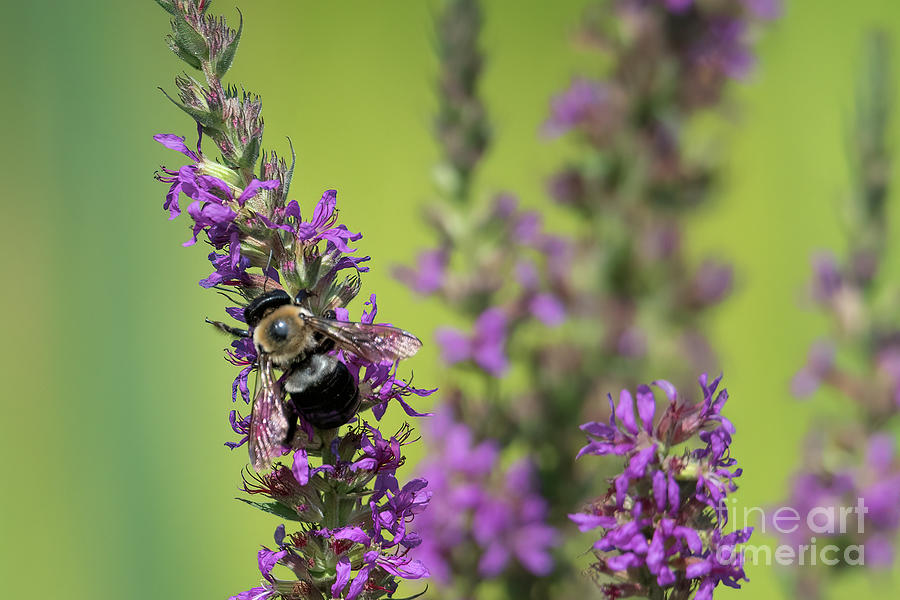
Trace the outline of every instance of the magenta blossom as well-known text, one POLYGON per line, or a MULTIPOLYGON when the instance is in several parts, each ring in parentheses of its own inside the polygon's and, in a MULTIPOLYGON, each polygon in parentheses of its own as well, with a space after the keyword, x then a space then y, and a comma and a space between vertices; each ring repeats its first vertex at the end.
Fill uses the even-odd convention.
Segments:
POLYGON ((802 471, 794 475, 791 494, 785 504, 767 512, 771 515, 770 525, 779 525, 774 520, 785 507, 791 509, 800 515, 800 527, 773 527, 781 535, 782 543, 792 546, 797 552, 814 537, 821 546, 826 543, 837 544, 843 551, 849 544, 865 548, 866 565, 881 569, 891 568, 895 558, 895 540, 900 527, 900 468, 895 440, 889 434, 876 434, 871 437, 862 452, 861 465, 852 466, 856 461, 847 462, 845 467, 831 470, 822 469, 802 471), (815 531, 809 527, 810 519, 816 526, 815 531))
POLYGON ((475 322, 473 335, 469 337, 454 329, 444 328, 438 330, 436 337, 442 349, 442 356, 445 362, 452 364, 470 360, 490 374, 500 377, 508 368, 508 359, 505 350, 508 320, 501 308, 489 308, 482 313, 475 322))
POLYGON ((648 385, 639 386, 635 396, 623 389, 617 404, 610 398, 611 417, 608 423, 591 422, 582 426, 590 441, 579 453, 624 458, 622 473, 609 480, 611 485, 603 496, 594 501, 584 512, 569 515, 582 531, 601 528, 600 538, 594 543, 595 569, 611 577, 616 582, 601 587, 607 599, 637 594, 653 598, 670 590, 681 592, 697 587, 697 598, 709 600, 719 582, 735 588, 745 577, 742 554, 735 546, 748 540, 752 527, 726 535, 723 531, 727 516, 726 496, 737 489, 734 480, 741 474, 729 452, 734 426, 720 414, 728 397, 726 390, 717 391, 720 377, 709 383, 705 375, 699 378, 704 401, 691 405, 680 400, 674 387, 666 381, 654 382, 668 400, 667 408, 657 420, 654 393, 648 385), (682 445, 694 438, 703 445, 694 450, 682 445))
POLYGON ((423 251, 418 255, 416 268, 404 267, 398 267, 395 271, 397 278, 419 294, 428 295, 441 289, 444 285, 447 273, 448 257, 446 251, 440 249, 423 251))
POLYGON ((577 127, 584 125, 593 118, 597 118, 606 109, 610 91, 606 84, 579 78, 572 81, 568 89, 553 98, 551 105, 550 115, 544 125, 544 131, 546 135, 554 137, 560 136, 577 127))
POLYGON ((452 557, 456 548, 470 545, 478 550, 478 573, 484 577, 493 577, 509 570, 515 561, 534 575, 546 575, 553 568, 550 550, 558 541, 557 531, 546 523, 547 511, 546 503, 537 492, 531 464, 525 459, 506 469, 502 469, 497 444, 489 441, 476 443, 469 427, 452 419, 445 408, 437 411, 428 428, 433 445, 432 451, 420 465, 420 472, 428 479, 433 495, 428 510, 418 517, 415 530, 421 535, 422 543, 413 553, 429 566, 435 578, 445 583, 451 580, 452 557))
POLYGON ((289 202, 285 208, 276 210, 271 220, 264 215, 258 215, 268 228, 286 231, 292 233, 297 240, 308 243, 315 244, 322 240, 326 240, 342 253, 351 253, 356 251, 348 246, 348 242, 359 240, 362 236, 358 233, 352 233, 343 225, 337 225, 336 190, 327 190, 316 205, 311 221, 303 221, 299 205, 296 201, 289 202))
MULTIPOLYGON (((360 385, 361 391, 372 405, 373 415, 380 420, 391 400, 397 401, 408 416, 428 416, 428 413, 419 413, 408 404, 404 398, 409 396, 426 397, 434 393, 436 389, 421 389, 412 386, 411 382, 405 382, 396 376, 397 365, 389 361, 373 363, 351 353, 340 351, 337 356, 345 363, 360 385)), ((360 319, 361 323, 374 323, 378 309, 375 294, 365 304, 370 310, 364 310, 360 319)), ((341 308, 336 311, 338 320, 349 321, 349 312, 341 308)))

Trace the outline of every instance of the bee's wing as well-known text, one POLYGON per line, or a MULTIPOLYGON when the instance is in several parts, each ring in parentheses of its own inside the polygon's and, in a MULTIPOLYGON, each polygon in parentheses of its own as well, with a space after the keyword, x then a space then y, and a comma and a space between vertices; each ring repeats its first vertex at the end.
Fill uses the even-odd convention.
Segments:
POLYGON ((305 321, 311 328, 335 341, 338 346, 372 362, 387 360, 395 361, 411 357, 421 348, 422 342, 414 335, 396 327, 355 322, 347 322, 302 315, 305 321))
POLYGON ((262 353, 259 358, 259 383, 252 408, 249 438, 249 452, 251 464, 256 471, 260 471, 270 466, 272 460, 282 455, 282 443, 289 430, 289 421, 286 414, 279 387, 272 371, 271 364, 262 353))

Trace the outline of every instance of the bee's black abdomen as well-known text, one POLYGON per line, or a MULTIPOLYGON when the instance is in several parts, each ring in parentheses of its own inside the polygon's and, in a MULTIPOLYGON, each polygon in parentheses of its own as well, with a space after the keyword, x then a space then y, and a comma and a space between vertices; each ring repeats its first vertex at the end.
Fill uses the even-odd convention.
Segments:
POLYGON ((285 382, 285 390, 289 392, 295 408, 309 423, 321 429, 335 428, 351 420, 358 410, 360 403, 359 390, 353 377, 345 365, 331 356, 324 354, 315 354, 296 366, 285 382))
POLYGON ((266 313, 274 309, 291 303, 291 299, 287 292, 280 290, 272 290, 253 299, 244 309, 244 315, 246 323, 251 327, 256 327, 266 313))

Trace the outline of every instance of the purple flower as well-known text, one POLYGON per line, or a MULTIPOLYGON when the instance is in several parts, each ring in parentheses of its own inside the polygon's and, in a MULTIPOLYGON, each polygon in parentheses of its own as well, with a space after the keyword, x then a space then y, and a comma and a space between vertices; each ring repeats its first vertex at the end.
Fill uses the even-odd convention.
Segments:
POLYGON ((324 240, 334 247, 339 253, 351 253, 357 251, 347 246, 348 242, 360 240, 362 234, 350 232, 346 226, 337 224, 336 198, 337 194, 336 190, 326 190, 316 205, 311 221, 303 221, 299 205, 296 201, 292 201, 283 209, 276 209, 272 219, 268 218, 264 215, 258 215, 265 225, 271 229, 279 229, 292 233, 298 241, 314 244, 324 240))
POLYGON ((879 349, 875 360, 878 370, 887 378, 894 406, 900 410, 900 348, 895 344, 889 344, 879 349))
POLYGON ((705 30, 693 45, 690 54, 690 60, 697 67, 720 73, 734 79, 740 79, 746 76, 752 68, 755 62, 754 57, 745 42, 746 24, 740 20, 721 17, 710 20, 705 30))
POLYGON ((288 553, 285 551, 272 551, 264 547, 258 553, 258 563, 259 569, 264 579, 263 586, 254 588, 231 597, 230 600, 265 600, 277 596, 278 592, 274 585, 276 581, 270 574, 275 565, 288 553))
MULTIPOLYGON (((656 380, 653 385, 662 390, 669 402, 667 407, 654 426, 655 421, 656 403, 652 389, 645 384, 637 388, 637 402, 628 390, 621 390, 619 403, 614 403, 612 397, 608 396, 611 414, 609 423, 589 422, 580 427, 588 435, 589 443, 578 452, 578 457, 588 454, 603 455, 625 455, 639 447, 647 437, 660 447, 683 443, 703 430, 699 437, 718 431, 723 435, 732 434, 735 427, 720 413, 728 397, 726 389, 718 391, 721 375, 709 383, 705 373, 699 379, 704 400, 695 404, 689 404, 680 399, 674 386, 665 380, 656 380)), ((710 437, 710 444, 714 438, 710 437)))
POLYGON ((740 581, 749 581, 743 569, 744 560, 743 553, 736 548, 737 544, 746 543, 749 539, 753 529, 749 527, 724 535, 719 529, 714 530, 709 545, 709 549, 702 554, 700 560, 692 561, 688 566, 685 574, 687 578, 701 581, 694 600, 712 600, 714 588, 720 583, 733 588, 740 589, 740 581))
POLYGON ((825 252, 821 252, 813 256, 812 262, 814 275, 812 283, 812 294, 815 299, 820 302, 829 302, 841 288, 843 284, 843 277, 836 259, 832 254, 825 252))
POLYGON ((506 337, 508 320, 502 309, 494 307, 486 310, 476 319, 473 336, 468 337, 456 330, 448 328, 439 329, 435 335, 442 348, 442 357, 449 365, 467 360, 471 360, 487 372, 499 378, 508 368, 508 359, 505 352, 506 337))
POLYGON ((432 497, 432 492, 425 489, 429 482, 423 478, 416 478, 406 483, 402 489, 395 493, 385 490, 386 501, 380 505, 374 501, 370 501, 374 526, 374 536, 380 543, 382 548, 389 548, 399 545, 409 548, 415 547, 421 543, 421 539, 418 534, 407 535, 406 525, 416 515, 423 511, 432 497), (385 532, 390 533, 390 538, 383 537, 385 532))
POLYGON ((278 595, 276 590, 265 587, 256 587, 231 597, 229 600, 267 600, 278 595))
POLYGON ((242 367, 232 384, 232 400, 236 402, 238 391, 246 404, 250 402, 249 383, 249 377, 251 372, 256 369, 256 362, 257 356, 256 349, 251 338, 240 338, 231 343, 232 350, 226 350, 226 357, 229 362, 236 366, 242 367))
POLYGON ((200 195, 201 191, 197 184, 197 169, 195 165, 182 166, 178 171, 163 170, 167 175, 157 175, 158 180, 171 184, 162 208, 170 212, 170 220, 174 219, 181 214, 179 199, 181 193, 184 193, 190 197, 195 197, 200 195))
POLYGON ((363 565, 359 570, 356 576, 351 580, 350 575, 351 568, 349 559, 343 556, 338 563, 338 577, 331 590, 332 594, 335 598, 339 598, 349 580, 350 585, 343 599, 348 600, 354 600, 365 588, 369 575, 373 568, 379 567, 391 575, 411 580, 429 577, 428 569, 419 561, 400 555, 384 555, 376 551, 366 552, 363 558, 363 565))
POLYGON ((724 535, 726 496, 737 489, 733 480, 741 474, 729 452, 734 427, 720 413, 728 397, 726 390, 717 391, 720 377, 709 383, 705 375, 699 379, 704 400, 692 406, 681 401, 673 385, 664 381, 654 382, 669 400, 669 405, 657 421, 655 396, 649 385, 638 386, 635 396, 623 389, 616 404, 610 399, 611 416, 608 423, 591 422, 581 426, 590 441, 577 456, 589 454, 624 458, 622 472, 610 479, 608 491, 584 511, 569 516, 583 532, 600 527, 601 533, 594 545, 597 571, 614 577, 618 582, 601 587, 607 599, 635 594, 652 597, 668 588, 687 589, 697 585, 698 597, 711 598, 712 589, 720 583, 736 588, 744 578, 742 554, 734 546, 749 539, 751 528, 724 535), (694 450, 677 447, 693 438, 704 444, 694 450), (696 482, 691 493, 690 482, 696 482))
MULTIPOLYGON (((420 535, 410 529, 411 523, 426 507, 432 494, 423 478, 413 479, 398 489, 395 478, 393 485, 380 488, 376 483, 374 496, 367 492, 372 479, 385 473, 393 474, 403 461, 400 451, 410 434, 409 427, 402 428, 401 433, 387 441, 373 426, 364 425, 332 440, 330 447, 332 460, 317 467, 312 467, 309 453, 303 448, 294 449, 291 468, 278 463, 270 474, 250 473, 244 484, 244 491, 250 494, 268 496, 283 508, 273 512, 282 515, 285 508, 297 514, 296 519, 308 523, 299 531, 288 536, 283 525, 276 529, 275 538, 278 550, 264 550, 258 557, 265 580, 262 587, 250 591, 257 593, 283 592, 298 582, 278 581, 269 575, 274 565, 279 562, 296 573, 304 572, 314 556, 325 572, 318 579, 327 583, 333 597, 354 599, 370 586, 384 585, 384 573, 407 579, 426 577, 430 574, 423 563, 406 554, 422 542, 420 535), (333 528, 321 527, 322 518, 332 510, 331 501, 323 491, 334 489, 335 485, 347 491, 343 500, 349 524, 333 528), (334 581, 328 580, 327 569, 334 567, 334 581)), ((301 585, 312 585, 301 577, 301 585)))
POLYGON ((571 83, 567 90, 554 97, 551 102, 550 115, 543 127, 545 135, 556 137, 564 134, 573 129, 584 126, 591 121, 603 118, 604 112, 610 110, 610 91, 607 84, 576 77, 571 83))
POLYGON ((293 460, 291 470, 291 472, 299 485, 304 487, 308 484, 310 476, 310 470, 307 451, 301 448, 296 450, 293 454, 293 460))
POLYGON ((242 437, 236 442, 225 442, 226 446, 233 450, 242 446, 249 441, 250 424, 251 416, 249 413, 246 417, 241 417, 239 413, 235 410, 231 410, 229 414, 229 422, 233 431, 242 437))
POLYGON ((791 381, 791 391, 794 396, 801 398, 809 396, 817 391, 823 379, 833 371, 835 350, 833 344, 827 341, 818 341, 812 345, 809 351, 806 365, 797 372, 791 381))
POLYGON ((701 265, 693 280, 693 294, 695 302, 700 306, 710 306, 718 303, 726 297, 731 290, 733 279, 733 271, 730 265, 709 260, 701 265))
POLYGON ((864 476, 860 478, 861 488, 861 495, 868 510, 867 519, 875 529, 874 533, 884 535, 891 539, 900 526, 900 469, 897 464, 896 440, 889 434, 875 434, 870 438, 866 453, 864 465, 864 476))
POLYGON ((783 9, 782 0, 742 0, 742 4, 757 18, 764 20, 773 20, 778 18, 781 14, 783 9))
MULTIPOLYGON (((272 190, 280 186, 281 182, 277 180, 262 181, 254 179, 235 198, 231 186, 220 178, 201 173, 198 164, 183 166, 178 171, 164 169, 166 176, 158 176, 159 180, 172 184, 163 208, 170 211, 170 219, 177 217, 181 213, 177 197, 182 193, 193 200, 187 211, 195 221, 192 238, 185 245, 195 244, 200 231, 206 229, 212 243, 219 249, 231 240, 231 225, 237 214, 233 209, 243 207, 245 203, 262 189, 272 190)), ((184 138, 170 134, 159 134, 153 138, 168 148, 181 152, 197 163, 202 161, 199 138, 197 153, 190 151, 184 143, 184 138)))
MULTIPOLYGON (((879 569, 888 568, 893 564, 896 550, 896 538, 900 525, 900 466, 896 450, 896 442, 890 434, 875 434, 870 437, 860 453, 861 457, 845 456, 837 468, 826 469, 818 463, 815 468, 798 472, 793 476, 791 495, 782 507, 774 507, 768 511, 772 528, 782 539, 782 543, 792 546, 796 551, 816 538, 818 544, 832 543, 845 547, 852 544, 865 547, 866 566, 879 569), (792 509, 799 515, 799 527, 786 527, 777 521, 779 510, 792 509), (810 528, 810 520, 816 525, 815 531, 810 528)), ((821 449, 814 447, 813 454, 821 455, 821 449)))
POLYGON ((337 214, 336 205, 336 190, 327 190, 315 207, 312 219, 308 222, 302 221, 299 212, 299 208, 295 203, 288 205, 287 211, 291 211, 292 207, 296 207, 298 224, 296 231, 298 240, 313 241, 326 240, 334 245, 339 251, 344 253, 353 252, 346 244, 351 241, 355 241, 361 238, 361 234, 351 232, 343 225, 336 225, 337 214))
MULTIPOLYGON (((263 548, 257 555, 261 584, 235 596, 231 600, 264 600, 280 598, 373 598, 394 594, 398 578, 413 579, 429 576, 425 566, 406 554, 422 540, 410 529, 413 518, 425 509, 431 494, 422 478, 401 485, 395 473, 405 460, 400 451, 412 433, 407 424, 391 439, 360 419, 344 427, 321 429, 312 426, 295 407, 288 383, 303 375, 303 368, 294 361, 265 360, 258 355, 253 336, 219 322, 211 323, 236 336, 225 358, 239 369, 232 383, 232 400, 250 402, 249 378, 254 370, 261 369, 259 391, 250 416, 231 410, 228 421, 239 439, 225 444, 234 449, 249 442, 252 466, 242 472, 244 503, 297 525, 292 533, 282 524, 275 529, 275 549, 263 548), (291 578, 282 581, 273 575, 276 564, 291 578)), ((222 84, 221 76, 229 67, 241 33, 228 27, 224 18, 207 14, 208 2, 159 1, 179 25, 168 40, 178 56, 205 73, 204 83, 189 76, 176 77, 177 104, 199 121, 197 151, 187 148, 184 138, 169 134, 155 135, 156 142, 185 156, 190 163, 176 169, 163 168, 156 177, 169 185, 163 207, 172 219, 182 213, 182 194, 191 200, 185 211, 192 218, 190 247, 205 235, 214 251, 208 255, 214 271, 200 282, 201 287, 218 289, 229 300, 228 315, 253 329, 260 324, 245 322, 245 300, 266 311, 273 296, 260 297, 273 290, 283 291, 288 299, 308 291, 307 307, 326 318, 332 310, 347 316, 346 308, 361 288, 357 275, 338 274, 346 268, 365 273, 368 256, 355 256, 350 244, 362 237, 338 222, 336 190, 327 190, 308 215, 301 215, 299 202, 287 199, 294 166, 262 148, 261 102, 256 96, 222 84), (203 130, 209 133, 223 159, 216 163, 200 151, 203 130)), ((337 359, 344 361, 359 387, 360 410, 371 409, 379 419, 390 400, 397 399, 409 415, 419 415, 402 398, 413 395, 427 396, 435 390, 421 390, 397 378, 397 365, 389 360, 374 363, 345 351, 332 351, 337 359)), ((373 294, 362 321, 373 324, 377 308, 373 294)), ((347 382, 339 382, 338 388, 320 390, 326 403, 330 394, 344 394, 347 382)))
POLYGON ((232 188, 225 182, 215 177, 206 175, 197 175, 193 183, 194 187, 190 188, 182 187, 182 192, 195 200, 188 206, 188 212, 194 221, 192 239, 183 245, 187 246, 195 244, 199 233, 204 230, 211 243, 217 248, 223 248, 226 244, 230 244, 232 261, 237 264, 235 252, 240 246, 240 230, 234 222, 238 213, 233 209, 243 207, 245 203, 262 189, 276 189, 280 184, 279 180, 261 181, 253 179, 236 199, 232 193, 232 188))
MULTIPOLYGON (((513 556, 527 570, 536 575, 548 575, 552 569, 553 562, 548 550, 557 543, 557 531, 543 522, 547 511, 545 501, 536 495, 523 497, 519 503, 511 503, 508 499, 488 496, 484 498, 476 510, 473 520, 473 536, 477 543, 485 549, 479 564, 479 573, 488 577, 496 576, 506 568, 513 556)), ((532 472, 532 466, 526 459, 511 466, 505 477, 505 489, 510 491, 517 490, 534 490, 536 486, 532 472)))
MULTIPOLYGON (((695 19, 702 25, 694 34, 695 40, 687 57, 689 63, 733 78, 740 78, 746 75, 753 65, 754 59, 744 39, 748 17, 764 20, 773 20, 781 14, 781 0, 739 0, 740 8, 744 9, 744 14, 736 14, 732 17, 723 17, 721 11, 709 10, 701 4, 697 7, 695 19)), ((697 4, 692 0, 660 0, 667 11, 677 15, 689 12, 697 4)))
POLYGON ((202 155, 200 146, 202 138, 202 128, 198 123, 198 143, 196 153, 187 147, 185 138, 172 134, 158 134, 153 136, 153 139, 169 149, 177 151, 183 154, 195 162, 199 162, 202 155))
POLYGON ((516 279, 522 289, 521 294, 521 302, 525 305, 527 312, 547 326, 557 326, 566 319, 566 308, 563 302, 552 293, 540 291, 541 283, 540 277, 535 264, 531 261, 523 259, 517 262, 514 268, 516 279))
POLYGON ((504 471, 500 465, 497 444, 489 441, 476 443, 469 427, 450 418, 446 410, 438 410, 429 425, 432 452, 420 465, 420 471, 428 480, 433 494, 427 511, 418 516, 415 529, 422 541, 413 554, 428 565, 434 578, 447 583, 451 577, 451 558, 455 549, 464 545, 471 545, 479 550, 478 571, 483 577, 494 577, 507 570, 515 560, 531 573, 545 576, 552 568, 550 550, 558 541, 557 531, 546 524, 547 503, 536 493, 531 464, 524 459, 504 471))
POLYGON ((350 526, 330 531, 325 529, 313 532, 319 537, 328 539, 332 552, 347 552, 353 549, 357 554, 356 544, 362 546, 364 553, 361 564, 355 566, 348 555, 341 556, 335 566, 335 580, 331 588, 332 597, 339 598, 346 588, 344 600, 353 600, 364 590, 373 568, 380 568, 392 575, 411 580, 430 576, 429 572, 423 563, 406 555, 406 550, 418 544, 418 536, 406 532, 407 523, 427 505, 430 493, 424 490, 427 483, 421 479, 414 479, 406 484, 400 492, 390 497, 381 505, 371 502, 373 529, 367 532, 357 526, 350 526), (390 533, 390 539, 385 539, 383 533, 390 533), (358 569, 356 575, 351 575, 354 568, 358 569), (401 547, 402 551, 394 552, 401 547))
POLYGON ((441 249, 422 251, 418 256, 416 268, 400 267, 394 270, 397 278, 418 293, 425 295, 431 294, 441 289, 445 281, 448 262, 448 256, 446 251, 441 249))
POLYGON ((670 11, 674 13, 680 13, 684 12, 690 8, 693 4, 693 0, 663 0, 666 8, 670 11))
POLYGON ((399 493, 399 486, 396 476, 396 470, 403 464, 404 459, 401 453, 401 447, 408 442, 411 432, 410 427, 403 427, 398 434, 386 440, 378 429, 366 424, 367 435, 363 436, 361 443, 362 456, 350 466, 351 470, 365 470, 377 475, 374 487, 375 493, 372 499, 377 501, 388 491, 399 493))
MULTIPOLYGON (((375 363, 341 350, 338 354, 340 360, 345 363, 369 401, 373 403, 372 410, 375 417, 380 420, 391 400, 397 401, 408 416, 429 416, 429 413, 418 413, 403 399, 408 396, 428 397, 438 389, 421 389, 412 386, 411 382, 405 382, 396 377, 397 364, 387 361, 375 363)), ((375 294, 364 304, 369 307, 369 311, 363 311, 360 322, 365 323, 374 323, 378 308, 375 294)), ((349 314, 346 309, 338 308, 336 312, 338 320, 349 321, 349 314)))
POLYGON ((565 320, 566 314, 565 307, 561 301, 551 294, 545 293, 538 293, 530 299, 528 306, 529 310, 534 317, 541 321, 544 325, 551 326, 559 325, 565 320))
MULTIPOLYGON (((764 20, 773 20, 780 16, 782 9, 782 4, 781 0, 740 0, 740 3, 755 17, 764 20)), ((694 4, 694 0, 662 0, 667 10, 676 14, 680 14, 689 10, 694 4)))
MULTIPOLYGON (((181 213, 178 201, 179 196, 185 183, 190 187, 196 179, 196 165, 188 165, 176 171, 164 170, 166 176, 158 176, 159 180, 171 184, 166 200, 163 206, 164 210, 169 210, 171 220, 177 217, 181 213)), ((202 128, 198 123, 198 141, 196 153, 187 148, 184 137, 177 136, 173 134, 158 134, 154 136, 155 140, 167 148, 180 152, 196 163, 201 160, 202 154, 200 147, 202 139, 202 128)))
POLYGON ((253 282, 246 272, 250 265, 250 260, 243 256, 239 256, 236 264, 233 263, 230 255, 213 252, 208 255, 208 258, 216 270, 209 276, 199 282, 200 286, 209 289, 221 284, 228 285, 242 285, 249 286, 253 282))
POLYGON ((241 242, 244 235, 242 228, 249 225, 248 216, 239 217, 239 213, 247 202, 263 190, 273 190, 282 185, 278 179, 263 181, 253 179, 242 189, 238 189, 218 177, 203 173, 203 169, 207 166, 200 152, 200 139, 197 154, 186 148, 183 138, 169 134, 160 134, 153 138, 168 148, 181 152, 196 162, 176 170, 162 169, 165 174, 156 177, 161 181, 171 184, 163 208, 170 211, 170 221, 180 214, 179 196, 183 194, 193 200, 186 210, 194 222, 192 229, 192 238, 183 244, 189 246, 196 244, 200 232, 205 232, 211 244, 217 249, 229 248, 227 264, 221 255, 211 255, 210 259, 216 267, 216 273, 201 282, 203 287, 210 287, 226 281, 232 284, 248 284, 244 274, 250 263, 241 257, 241 242))

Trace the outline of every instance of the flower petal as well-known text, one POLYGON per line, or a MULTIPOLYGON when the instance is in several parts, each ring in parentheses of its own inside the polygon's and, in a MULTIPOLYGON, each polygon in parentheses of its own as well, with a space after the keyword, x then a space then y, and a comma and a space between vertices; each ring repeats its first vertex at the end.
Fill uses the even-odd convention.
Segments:
POLYGON ((633 434, 638 434, 638 430, 634 416, 634 402, 631 394, 627 389, 623 389, 620 393, 619 401, 616 407, 615 414, 616 417, 626 430, 633 434))
POLYGON ((299 449, 294 452, 293 457, 292 472, 299 485, 304 486, 308 484, 310 475, 310 472, 307 453, 305 449, 299 449))
POLYGON ((335 598, 340 598, 342 592, 349 580, 351 571, 351 564, 349 558, 346 556, 342 556, 338 561, 335 567, 336 571, 336 579, 331 588, 331 595, 335 598))
POLYGON ((646 385, 640 385, 637 389, 637 405, 638 413, 644 426, 644 430, 648 433, 652 433, 652 427, 655 410, 655 398, 650 387, 646 385))

